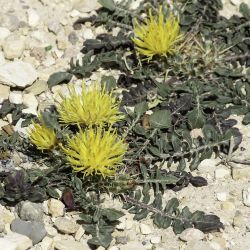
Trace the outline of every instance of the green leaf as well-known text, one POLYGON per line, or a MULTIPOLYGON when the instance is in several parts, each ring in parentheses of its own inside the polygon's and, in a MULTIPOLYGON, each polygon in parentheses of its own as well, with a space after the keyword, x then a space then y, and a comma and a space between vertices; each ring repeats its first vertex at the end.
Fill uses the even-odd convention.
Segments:
POLYGON ((173 134, 171 138, 171 142, 174 150, 176 152, 181 150, 182 143, 181 141, 176 134, 173 134))
POLYGON ((173 224, 173 229, 175 233, 175 234, 179 234, 185 229, 182 221, 177 219, 176 219, 173 224))
POLYGON ((56 85, 61 84, 66 82, 67 83, 71 80, 73 75, 71 73, 65 72, 57 72, 53 74, 49 77, 47 84, 48 82, 48 87, 50 88, 56 85))
POLYGON ((134 111, 137 115, 139 117, 141 116, 147 111, 148 107, 147 103, 146 102, 142 102, 140 103, 135 105, 134 111))
POLYGON ((102 75, 101 82, 105 87, 105 89, 109 92, 116 87, 117 83, 116 85, 116 79, 112 76, 103 76, 102 75))
POLYGON ((244 117, 242 122, 244 125, 248 125, 250 122, 250 112, 248 112, 244 117))
POLYGON ((202 128, 206 121, 206 119, 203 114, 201 110, 196 108, 194 110, 190 111, 187 115, 188 121, 192 128, 192 129, 197 128, 202 128))
POLYGON ((117 220, 123 216, 124 216, 124 213, 115 209, 106 208, 108 209, 103 209, 101 212, 101 214, 107 218, 108 220, 112 222, 112 221, 116 221, 117 220))
POLYGON ((154 112, 149 118, 149 122, 151 127, 160 129, 169 128, 171 125, 171 115, 170 111, 166 110, 161 110, 154 112))
POLYGON ((196 154, 193 159, 192 162, 191 162, 189 167, 192 172, 193 170, 197 169, 198 166, 200 162, 200 159, 199 154, 196 154))
POLYGON ((88 244, 100 246, 104 246, 102 247, 107 248, 110 244, 112 240, 112 238, 111 234, 107 233, 108 234, 103 234, 99 233, 98 236, 93 237, 93 238, 88 240, 88 244))
POLYGON ((249 20, 250 20, 250 10, 249 5, 248 5, 245 3, 241 3, 239 7, 239 10, 242 15, 249 20))
POLYGON ((110 10, 110 11, 114 11, 115 9, 115 4, 113 0, 98 0, 99 3, 104 7, 110 10))
POLYGON ((46 190, 49 196, 56 199, 59 199, 60 197, 59 193, 55 190, 57 189, 51 188, 47 188, 46 190))
POLYGON ((171 213, 175 212, 179 205, 179 202, 177 198, 173 198, 169 200, 166 205, 164 211, 166 213, 173 214, 171 213))

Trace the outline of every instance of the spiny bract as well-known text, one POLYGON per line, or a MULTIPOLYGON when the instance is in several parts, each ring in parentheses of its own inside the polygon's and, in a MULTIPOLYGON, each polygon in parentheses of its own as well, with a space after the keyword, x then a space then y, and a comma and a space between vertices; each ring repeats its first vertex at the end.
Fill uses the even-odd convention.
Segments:
POLYGON ((94 128, 89 128, 84 131, 79 127, 79 131, 74 137, 70 138, 68 136, 68 143, 67 147, 61 146, 63 150, 67 157, 67 159, 72 166, 73 169, 78 172, 82 170, 86 176, 95 174, 98 175, 102 175, 105 179, 105 177, 114 175, 118 167, 122 164, 122 160, 127 148, 122 139, 117 136, 116 130, 111 131, 110 127, 107 131, 100 127, 94 128))
POLYGON ((119 106, 120 102, 114 97, 112 92, 108 93, 104 87, 100 87, 100 84, 94 83, 88 91, 84 83, 82 85, 82 90, 80 94, 77 93, 75 88, 72 86, 69 87, 70 96, 66 97, 61 95, 62 100, 57 106, 57 108, 61 122, 68 124, 82 124, 86 126, 102 126, 106 124, 111 125, 118 121, 122 119, 122 114, 119 110, 119 106))
POLYGON ((28 133, 30 141, 35 145, 36 145, 39 150, 51 150, 57 143, 56 133, 51 129, 47 127, 40 116, 39 115, 39 119, 40 123, 36 123, 33 121, 32 120, 33 128, 28 130, 28 133))
POLYGON ((136 50, 141 54, 145 56, 150 61, 154 55, 167 56, 167 54, 173 54, 176 50, 176 43, 180 41, 183 37, 180 33, 180 28, 178 18, 171 13, 167 19, 165 20, 162 10, 162 5, 159 9, 158 16, 153 16, 150 8, 149 13, 149 18, 145 19, 145 23, 139 24, 136 19, 134 31, 135 37, 132 39, 136 46, 136 50))

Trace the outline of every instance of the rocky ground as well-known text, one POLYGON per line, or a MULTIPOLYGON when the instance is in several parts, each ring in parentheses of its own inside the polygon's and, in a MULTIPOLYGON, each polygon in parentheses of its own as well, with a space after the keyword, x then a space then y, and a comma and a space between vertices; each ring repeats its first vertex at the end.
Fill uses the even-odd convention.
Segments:
MULTIPOLYGON (((24 104, 28 107, 21 112, 37 114, 41 110, 51 104, 53 98, 61 91, 67 91, 66 85, 54 86, 52 91, 48 90, 47 81, 49 76, 56 71, 67 68, 70 59, 79 57, 82 44, 85 39, 93 38, 104 31, 103 27, 94 28, 88 23, 79 31, 74 31, 72 24, 79 17, 83 17, 93 14, 99 6, 96 0, 0 0, 0 105, 6 99, 15 104, 24 104)), ((138 222, 133 220, 131 215, 126 213, 113 234, 114 238, 108 250, 137 250, 150 249, 161 250, 165 249, 216 250, 230 249, 235 250, 250 249, 250 166, 238 163, 222 164, 220 159, 209 159, 202 162, 196 174, 207 177, 209 185, 198 189, 190 186, 178 192, 168 191, 165 195, 167 200, 172 197, 180 199, 183 206, 188 205, 192 211, 197 209, 218 215, 226 227, 220 232, 211 233, 204 235, 201 231, 194 229, 187 229, 180 235, 175 236, 171 228, 164 230, 156 228, 149 219, 138 222)), ((12 208, 0 207, 0 250, 6 250, 19 249, 48 250, 52 249, 65 250, 71 249, 78 250, 90 249, 86 242, 90 236, 85 234, 84 229, 75 222, 78 217, 77 213, 65 213, 63 203, 53 198, 41 204, 37 204, 25 201, 12 208)), ((241 117, 233 117, 239 121, 237 125, 243 134, 244 139, 239 149, 232 155, 233 160, 250 161, 250 126, 241 126, 241 117)), ((227 17, 238 13, 238 6, 242 1, 250 4, 250 0, 224 0, 224 8, 221 13, 227 17)), ((18 166, 22 168, 34 167, 16 152, 10 166, 18 166)), ((121 207, 121 203, 106 196, 106 204, 115 208, 121 207)), ((0 120, 0 129, 12 121, 11 114, 0 120)), ((24 135, 26 131, 21 126, 22 119, 20 119, 14 129, 24 135)), ((97 72, 89 80, 99 79, 103 72, 97 72)), ((118 33, 115 28, 112 33, 118 33)))

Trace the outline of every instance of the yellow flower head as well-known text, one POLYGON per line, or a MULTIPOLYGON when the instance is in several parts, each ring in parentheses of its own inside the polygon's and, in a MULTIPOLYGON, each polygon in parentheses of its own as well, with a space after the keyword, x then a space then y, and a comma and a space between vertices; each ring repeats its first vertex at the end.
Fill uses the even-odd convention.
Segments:
POLYGON ((70 97, 65 97, 61 95, 62 100, 57 107, 59 114, 60 119, 63 123, 68 124, 82 124, 86 126, 102 126, 106 124, 113 124, 118 121, 122 119, 122 114, 119 110, 119 106, 120 102, 114 97, 112 92, 106 92, 105 87, 101 87, 96 82, 89 91, 83 83, 82 88, 81 94, 78 94, 73 86, 69 87, 70 97))
POLYGON ((136 50, 141 54, 147 57, 148 60, 151 60, 154 55, 167 56, 167 54, 173 54, 176 49, 176 43, 182 39, 182 35, 180 33, 180 29, 179 22, 178 18, 171 13, 165 21, 162 10, 162 5, 159 9, 159 13, 158 16, 153 16, 150 8, 149 12, 149 18, 147 18, 143 24, 139 24, 136 20, 134 31, 135 37, 132 39, 136 46, 136 50))
POLYGON ((32 120, 33 128, 30 130, 28 130, 29 138, 32 143, 36 145, 39 150, 51 150, 57 144, 57 140, 55 132, 51 129, 46 126, 41 117, 39 117, 40 122, 41 124, 36 123, 33 121, 32 120))
POLYGON ((116 131, 111 131, 110 127, 107 131, 100 127, 95 128, 89 128, 84 131, 80 128, 80 130, 74 137, 70 138, 68 136, 68 144, 67 148, 61 146, 63 150, 66 155, 69 162, 72 166, 75 171, 82 171, 86 176, 95 174, 100 175, 104 177, 114 175, 118 167, 122 164, 122 160, 127 148, 123 141, 117 135, 116 131))

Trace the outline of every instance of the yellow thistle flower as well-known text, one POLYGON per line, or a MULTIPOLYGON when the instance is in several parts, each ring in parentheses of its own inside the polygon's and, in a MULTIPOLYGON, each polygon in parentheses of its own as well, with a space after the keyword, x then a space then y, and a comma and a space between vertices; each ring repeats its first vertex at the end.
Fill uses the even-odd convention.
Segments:
POLYGON ((76 91, 76 89, 72 86, 69 87, 70 97, 65 97, 61 95, 62 100, 57 107, 61 121, 66 124, 83 124, 87 126, 91 126, 95 125, 98 126, 102 126, 105 124, 109 124, 111 125, 118 121, 122 119, 122 114, 119 110, 119 106, 120 102, 114 97, 112 92, 108 93, 105 88, 98 86, 99 84, 95 83, 89 91, 83 83, 82 85, 82 90, 80 96, 76 91))
POLYGON ((179 22, 178 18, 171 13, 169 17, 164 21, 164 16, 162 10, 162 5, 159 9, 158 16, 153 16, 150 8, 149 13, 149 18, 147 18, 143 24, 139 24, 136 19, 134 31, 135 37, 132 39, 136 46, 136 50, 141 54, 147 57, 148 61, 151 60, 154 55, 167 56, 167 54, 172 55, 176 50, 176 44, 184 37, 180 33, 180 29, 179 22))
POLYGON ((107 131, 100 127, 94 128, 90 127, 84 131, 80 128, 79 132, 72 138, 68 138, 68 144, 67 148, 61 146, 69 162, 74 170, 78 172, 82 170, 86 176, 95 174, 100 175, 104 177, 114 175, 118 167, 118 166, 122 165, 122 160, 127 148, 123 141, 117 135, 116 131, 111 131, 110 127, 107 131))
POLYGON ((46 126, 41 117, 39 117, 40 122, 41 124, 36 123, 33 121, 32 120, 33 128, 28 130, 29 138, 32 143, 37 146, 38 149, 43 151, 44 150, 51 150, 57 143, 56 133, 51 129, 47 127, 46 126))

